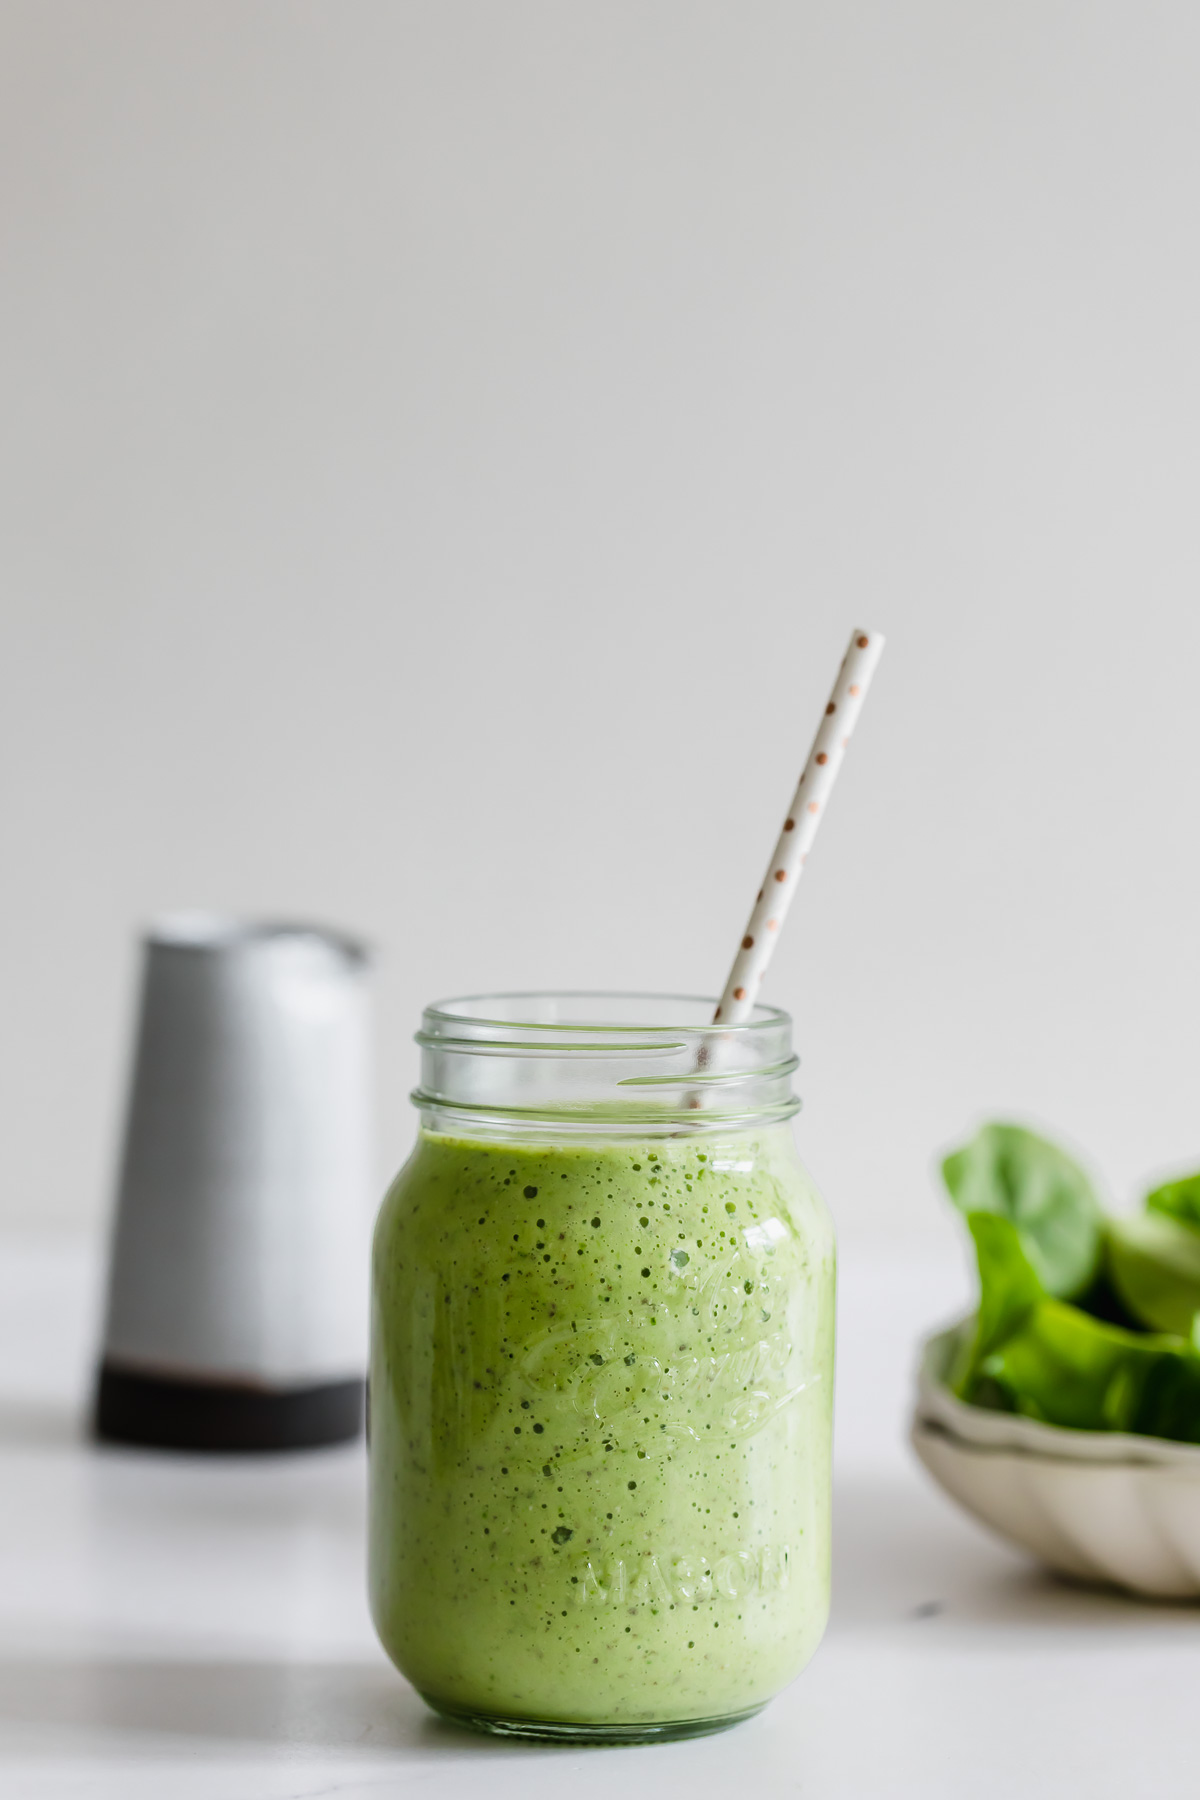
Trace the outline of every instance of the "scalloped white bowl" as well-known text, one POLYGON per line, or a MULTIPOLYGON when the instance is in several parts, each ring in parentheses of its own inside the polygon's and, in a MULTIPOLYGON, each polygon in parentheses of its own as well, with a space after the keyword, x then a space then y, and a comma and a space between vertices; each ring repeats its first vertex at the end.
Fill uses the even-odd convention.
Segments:
POLYGON ((1057 1571, 1077 1579, 1108 1583, 1151 1598, 1200 1598, 1200 1447, 1128 1434, 1079 1432, 966 1405, 945 1386, 943 1377, 955 1327, 926 1339, 922 1349, 911 1437, 917 1456, 940 1486, 983 1524, 1057 1571))

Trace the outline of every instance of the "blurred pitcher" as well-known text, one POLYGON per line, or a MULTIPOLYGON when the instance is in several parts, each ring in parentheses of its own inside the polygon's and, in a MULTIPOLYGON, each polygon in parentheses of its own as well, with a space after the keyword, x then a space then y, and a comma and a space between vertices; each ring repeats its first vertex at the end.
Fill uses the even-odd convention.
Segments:
POLYGON ((367 955, 361 945, 337 932, 301 925, 182 915, 161 920, 146 938, 139 1028, 120 1178, 94 1424, 100 1438, 212 1451, 295 1449, 352 1438, 361 1430, 366 1353, 366 1276, 372 1179, 367 955))

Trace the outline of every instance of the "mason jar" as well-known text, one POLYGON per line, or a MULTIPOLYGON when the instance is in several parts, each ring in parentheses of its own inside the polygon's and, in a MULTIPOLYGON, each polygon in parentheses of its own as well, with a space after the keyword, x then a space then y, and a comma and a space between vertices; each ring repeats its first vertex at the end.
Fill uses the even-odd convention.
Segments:
POLYGON ((635 1741, 702 1734, 748 1718, 800 1672, 819 1642, 828 1612, 834 1252, 830 1217, 794 1150, 791 1029, 787 1014, 760 1004, 744 1024, 714 1030, 709 1000, 567 993, 488 996, 439 1003, 423 1014, 418 1144, 383 1201, 374 1238, 369 1406, 371 1607, 386 1652, 436 1712, 496 1733, 564 1740, 635 1741))

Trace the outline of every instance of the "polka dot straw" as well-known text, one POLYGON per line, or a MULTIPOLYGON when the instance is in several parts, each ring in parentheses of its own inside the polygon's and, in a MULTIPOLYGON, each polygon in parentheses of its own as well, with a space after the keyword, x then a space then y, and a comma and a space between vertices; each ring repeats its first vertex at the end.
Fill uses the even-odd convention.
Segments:
POLYGON ((786 819, 714 1017, 714 1023, 737 1023, 749 1016, 776 945, 793 896, 815 837, 885 641, 881 633, 856 630, 853 634, 786 819))

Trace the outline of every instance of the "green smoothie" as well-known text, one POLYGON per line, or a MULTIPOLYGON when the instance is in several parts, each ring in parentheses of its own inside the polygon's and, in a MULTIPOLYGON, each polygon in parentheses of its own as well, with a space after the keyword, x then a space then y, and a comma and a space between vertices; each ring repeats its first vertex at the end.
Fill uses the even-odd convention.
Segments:
POLYGON ((834 1255, 827 1213, 796 1157, 786 1125, 754 1132, 565 1142, 496 1142, 425 1133, 385 1200, 375 1236, 370 1394, 371 1592, 376 1627, 393 1661, 435 1707, 464 1716, 633 1727, 728 1718, 759 1707, 797 1674, 818 1644, 828 1611, 834 1255))

